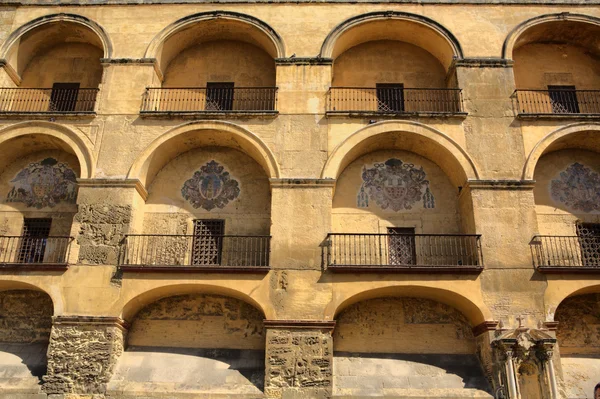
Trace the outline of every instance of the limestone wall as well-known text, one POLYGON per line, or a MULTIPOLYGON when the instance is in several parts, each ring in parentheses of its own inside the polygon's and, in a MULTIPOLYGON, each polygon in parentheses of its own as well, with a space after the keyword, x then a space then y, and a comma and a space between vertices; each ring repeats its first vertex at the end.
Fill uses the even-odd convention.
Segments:
POLYGON ((0 291, 0 342, 7 343, 48 343, 50 336, 50 332, 52 325, 53 304, 49 296, 43 292, 24 290, 19 290, 15 291, 0 291))

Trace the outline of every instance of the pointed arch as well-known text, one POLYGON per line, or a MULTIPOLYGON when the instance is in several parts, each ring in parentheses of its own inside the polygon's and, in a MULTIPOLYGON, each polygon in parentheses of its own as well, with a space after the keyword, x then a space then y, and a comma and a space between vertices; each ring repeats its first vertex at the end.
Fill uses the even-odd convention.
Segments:
POLYGON ((2 151, 3 146, 11 140, 20 139, 31 140, 38 143, 38 149, 56 148, 60 148, 75 155, 79 159, 80 173, 80 178, 90 178, 94 176, 95 162, 95 158, 88 144, 89 140, 85 140, 72 130, 67 127, 56 123, 41 121, 30 121, 14 124, 0 129, 0 151, 2 151))
POLYGON ((329 33, 321 47, 320 57, 327 58, 335 58, 346 50, 359 44, 375 40, 399 40, 413 44, 426 50, 435 56, 447 70, 454 58, 463 58, 462 48, 455 36, 446 28, 432 19, 420 15, 395 11, 379 11, 359 15, 348 19, 339 24, 329 33), (382 23, 389 26, 385 29, 380 29, 374 25, 382 23))
POLYGON ((279 166, 274 155, 264 141, 248 130, 229 122, 215 121, 202 121, 182 124, 168 131, 153 141, 138 157, 129 171, 128 178, 139 179, 146 187, 162 167, 172 159, 188 150, 206 145, 221 146, 238 149, 244 152, 254 159, 262 167, 269 178, 278 178, 280 174, 279 166))
POLYGON ((370 125, 355 132, 339 144, 331 153, 322 172, 322 178, 337 179, 341 173, 353 160, 366 153, 385 148, 396 148, 414 152, 431 160, 440 166, 456 186, 461 186, 469 179, 479 179, 479 174, 475 163, 462 147, 450 137, 431 127, 417 122, 401 121, 386 121, 370 125))

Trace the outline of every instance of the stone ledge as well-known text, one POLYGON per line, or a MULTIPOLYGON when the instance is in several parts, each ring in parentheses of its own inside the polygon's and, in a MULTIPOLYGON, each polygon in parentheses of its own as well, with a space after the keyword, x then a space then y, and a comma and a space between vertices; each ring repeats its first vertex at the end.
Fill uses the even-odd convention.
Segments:
POLYGON ((66 119, 70 120, 75 119, 91 119, 95 118, 98 114, 94 111, 86 112, 59 112, 61 113, 53 112, 12 112, 0 111, 0 119, 21 119, 40 120, 40 119, 52 121, 56 119, 66 119))
POLYGON ((271 178, 269 180, 271 187, 284 188, 309 188, 330 187, 334 187, 336 180, 334 179, 327 179, 305 178, 271 178))
POLYGON ((321 330, 333 330, 336 324, 336 320, 290 320, 274 319, 268 320, 268 319, 263 322, 265 327, 270 328, 288 329, 321 330))
POLYGON ((472 58, 454 59, 450 68, 462 67, 471 68, 512 68, 514 64, 514 61, 510 59, 498 58, 493 58, 472 58))
POLYGON ((445 266, 447 267, 441 266, 390 266, 356 266, 332 265, 327 267, 327 269, 334 273, 367 273, 372 274, 376 273, 395 274, 411 274, 409 273, 421 274, 425 273, 430 274, 479 274, 484 270, 484 266, 445 266))
POLYGON ((541 273, 546 274, 600 274, 600 267, 588 267, 584 266, 576 267, 578 266, 566 267, 544 266, 539 266, 536 270, 541 273))
POLYGON ((508 179, 496 180, 480 180, 470 179, 465 183, 465 188, 474 189, 511 190, 533 190, 535 184, 535 180, 512 180, 508 179))
POLYGON ((87 6, 94 5, 132 5, 155 4, 208 4, 212 3, 221 4, 241 4, 264 3, 290 3, 294 4, 303 3, 334 4, 410 4, 421 5, 426 4, 453 5, 457 6, 464 5, 530 5, 541 6, 578 5, 587 6, 600 5, 600 0, 484 0, 393 0, 387 1, 375 0, 263 0, 243 1, 245 0, 209 0, 205 1, 193 0, 65 0, 1 0, 0 4, 7 6, 33 5, 50 6, 83 5, 87 6))
POLYGON ((216 266, 134 266, 122 265, 117 268, 123 272, 134 273, 175 273, 173 274, 182 273, 188 274, 195 273, 218 273, 233 274, 237 273, 248 274, 266 274, 272 269, 268 266, 242 267, 216 266))
POLYGON ((397 119, 420 118, 446 118, 444 119, 455 118, 463 119, 468 116, 468 112, 456 112, 452 113, 436 112, 410 112, 396 113, 388 112, 366 111, 327 111, 325 115, 329 118, 374 118, 397 119))
POLYGON ((34 264, 12 263, 0 263, 0 272, 5 271, 18 272, 22 271, 26 272, 33 271, 56 272, 56 271, 61 272, 68 270, 69 266, 68 264, 34 264))
POLYGON ((206 111, 140 111, 140 115, 142 118, 155 119, 171 119, 175 118, 188 119, 238 119, 249 118, 271 119, 275 118, 279 115, 279 111, 226 111, 222 112, 206 111))
POLYGON ((472 331, 475 337, 476 337, 486 332, 492 331, 496 330, 500 322, 496 321, 485 321, 480 324, 472 328, 472 331))
POLYGON ((76 180, 80 188, 81 187, 106 188, 135 188, 140 195, 145 202, 148 197, 148 193, 146 189, 139 179, 119 179, 97 178, 80 178, 76 180))
POLYGON ((59 316, 53 316, 53 324, 58 325, 94 325, 115 326, 120 328, 123 330, 127 330, 130 326, 128 322, 119 317, 109 316, 92 316, 70 315, 63 315, 59 316))
POLYGON ((153 65, 157 62, 155 58, 101 58, 100 61, 103 64, 110 64, 131 65, 153 65))
POLYGON ((325 65, 333 65, 333 58, 309 57, 290 57, 288 58, 276 58, 275 61, 276 65, 280 66, 281 65, 325 65))
POLYGON ((521 120, 585 120, 600 120, 600 113, 595 113, 589 114, 585 113, 577 114, 565 114, 543 113, 529 113, 525 114, 519 113, 516 117, 521 120))

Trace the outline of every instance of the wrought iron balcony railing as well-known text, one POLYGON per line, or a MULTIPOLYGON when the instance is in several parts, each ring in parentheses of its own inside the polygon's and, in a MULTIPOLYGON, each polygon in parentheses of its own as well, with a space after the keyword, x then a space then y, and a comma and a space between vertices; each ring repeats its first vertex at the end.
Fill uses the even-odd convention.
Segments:
POLYGON ((329 91, 327 112, 332 114, 339 113, 350 113, 354 112, 363 113, 407 114, 414 113, 459 114, 463 113, 463 109, 461 89, 447 89, 443 88, 437 89, 391 87, 386 88, 352 87, 331 87, 329 91))
POLYGON ((600 271, 600 236, 589 236, 585 237, 577 236, 545 236, 539 235, 534 236, 530 244, 534 266, 539 269, 553 271, 550 269, 587 269, 600 271))
POLYGON ((0 114, 31 114, 35 113, 56 114, 77 114, 81 113, 93 114, 95 111, 95 106, 99 88, 62 89, 42 88, 0 88, 0 114))
POLYGON ((141 110, 141 114, 180 113, 205 113, 224 112, 228 113, 269 112, 276 113, 277 87, 246 87, 224 88, 188 87, 190 88, 147 88, 144 96, 141 110))
POLYGON ((230 268, 241 269, 269 269, 270 236, 228 235, 161 235, 145 234, 143 235, 126 235, 123 240, 121 254, 120 266, 131 269, 147 270, 152 269, 166 269, 170 270, 185 269, 213 269, 217 270, 230 268))
POLYGON ((423 234, 378 234, 330 233, 326 240, 326 252, 328 268, 340 271, 370 270, 421 271, 431 272, 438 271, 456 271, 477 272, 483 269, 483 261, 479 235, 423 234))
POLYGON ((600 90, 516 90, 514 96, 518 114, 522 116, 531 115, 557 115, 600 114, 600 90))
POLYGON ((63 236, 37 237, 18 236, 0 236, 0 265, 6 266, 11 265, 67 265, 71 244, 73 237, 63 236))

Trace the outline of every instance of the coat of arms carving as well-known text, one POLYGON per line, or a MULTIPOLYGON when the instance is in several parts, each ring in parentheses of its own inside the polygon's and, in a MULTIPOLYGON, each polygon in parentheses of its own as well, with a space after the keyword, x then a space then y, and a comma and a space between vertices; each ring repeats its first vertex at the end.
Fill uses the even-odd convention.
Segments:
POLYGON ((20 202, 26 204, 27 207, 34 207, 40 209, 44 207, 53 207, 62 201, 69 203, 75 203, 77 194, 77 185, 75 172, 69 168, 67 163, 61 163, 53 158, 47 158, 39 162, 31 163, 25 168, 21 170, 11 182, 14 184, 7 196, 6 202, 20 202))
POLYGON ((414 165, 395 158, 391 158, 383 163, 375 163, 372 168, 363 167, 362 177, 363 183, 360 188, 357 198, 358 207, 367 208, 371 199, 384 210, 388 208, 396 212, 403 210, 410 210, 418 202, 422 200, 423 208, 430 209, 435 207, 435 199, 429 187, 429 182, 426 178, 426 173, 422 167, 418 168, 414 165))
POLYGON ((194 173, 193 177, 185 182, 181 190, 182 196, 191 203, 194 208, 202 208, 209 211, 215 208, 223 209, 230 201, 235 200, 240 194, 240 188, 237 180, 233 179, 228 171, 224 167, 213 159, 194 173))
POLYGON ((585 212, 600 211, 600 175, 584 165, 578 163, 574 163, 561 172, 558 179, 552 180, 551 185, 551 192, 552 198, 575 210, 585 212))

